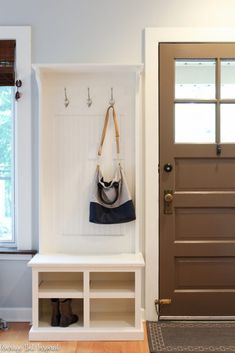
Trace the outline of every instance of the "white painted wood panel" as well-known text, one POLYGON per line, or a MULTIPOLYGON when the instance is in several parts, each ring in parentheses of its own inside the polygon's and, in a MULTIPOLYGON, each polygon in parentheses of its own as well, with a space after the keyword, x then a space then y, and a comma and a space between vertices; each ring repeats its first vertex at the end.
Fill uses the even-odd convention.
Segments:
MULTIPOLYGON (((136 150, 136 125, 137 106, 136 99, 138 90, 136 86, 140 82, 136 78, 137 73, 134 69, 129 72, 125 70, 109 71, 99 68, 89 73, 86 68, 80 72, 68 70, 47 68, 38 66, 37 70, 39 79, 40 97, 40 236, 40 252, 81 254, 135 252, 139 245, 139 237, 136 233, 136 222, 113 225, 98 225, 89 222, 89 202, 92 182, 97 164, 97 151, 101 136, 105 113, 109 103, 112 86, 120 129, 121 161, 125 172, 132 197, 135 203, 136 187, 136 150), (88 86, 93 103, 89 109, 86 103, 88 86), (68 108, 64 107, 64 90, 65 86, 69 102, 68 108)), ((101 164, 104 175, 108 181, 113 176, 117 162, 113 124, 111 118, 101 164)))
MULTIPOLYGON (((143 327, 137 321, 141 317, 134 312, 140 309, 140 285, 135 284, 136 280, 141 281, 140 276, 135 276, 144 266, 143 256, 139 251, 142 234, 142 224, 143 180, 141 103, 140 80, 141 65, 46 65, 35 66, 39 86, 40 100, 40 189, 39 223, 40 231, 40 252, 29 263, 35 273, 39 271, 39 281, 34 283, 34 324, 28 337, 32 340, 64 340, 79 339, 98 340, 143 339, 143 327), (92 182, 97 164, 97 151, 103 126, 105 112, 109 104, 111 88, 112 86, 121 134, 121 162, 125 171, 131 194, 137 210, 138 221, 117 225, 98 225, 89 223, 89 202, 92 182), (50 297, 67 297, 73 298, 73 309, 80 317, 79 323, 65 329, 50 327, 50 297), (90 109, 86 104, 88 86, 93 103, 90 109), (67 109, 64 105, 64 87, 70 103, 67 109)), ((109 127, 101 164, 105 180, 112 178, 117 163, 114 133, 112 123, 109 127)))
POLYGON ((115 271, 116 268, 118 272, 120 268, 124 271, 130 271, 131 268, 136 267, 144 267, 144 261, 143 257, 141 253, 135 254, 128 253, 130 254, 96 255, 83 255, 55 254, 46 254, 48 255, 37 254, 32 258, 28 264, 29 267, 36 268, 43 272, 47 271, 51 272, 55 268, 60 272, 63 271, 67 272, 78 271, 78 268, 81 272, 84 268, 88 268, 92 272, 97 271, 101 272, 101 269, 109 269, 109 271, 115 271))

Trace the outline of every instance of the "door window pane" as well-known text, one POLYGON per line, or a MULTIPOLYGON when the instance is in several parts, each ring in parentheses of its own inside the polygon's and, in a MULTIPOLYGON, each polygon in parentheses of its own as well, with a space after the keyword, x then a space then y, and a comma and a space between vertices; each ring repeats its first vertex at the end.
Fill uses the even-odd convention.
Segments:
POLYGON ((226 99, 235 98, 235 60, 222 60, 221 63, 221 97, 222 99, 226 99))
POLYGON ((221 104, 221 142, 224 143, 235 142, 235 104, 221 104))
POLYGON ((188 60, 179 59, 175 61, 175 99, 215 99, 215 66, 216 60, 198 60, 194 59, 188 60))
POLYGON ((14 169, 13 156, 13 152, 14 118, 13 87, 5 87, 1 86, 0 89, 0 242, 10 242, 14 241, 14 225, 13 227, 14 221, 13 203, 14 187, 13 175, 14 169))
POLYGON ((197 103, 199 104, 187 103, 176 103, 175 106, 175 143, 215 143, 215 104, 197 103))

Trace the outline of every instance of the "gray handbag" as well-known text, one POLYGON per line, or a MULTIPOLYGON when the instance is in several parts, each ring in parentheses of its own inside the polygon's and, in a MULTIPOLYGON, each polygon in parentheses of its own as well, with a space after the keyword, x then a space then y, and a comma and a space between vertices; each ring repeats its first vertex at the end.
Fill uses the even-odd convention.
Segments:
MULTIPOLYGON (((99 164, 97 167, 93 181, 92 188, 92 192, 90 204, 90 208, 89 221, 94 223, 103 224, 113 224, 129 222, 136 219, 134 206, 131 197, 123 169, 120 163, 118 163, 113 179, 110 181, 105 181, 99 164)), ((106 113, 104 125, 100 144, 98 152, 98 156, 101 156, 103 144, 105 139, 108 123, 110 110, 112 110, 115 129, 117 153, 118 157, 120 152, 119 143, 119 131, 116 112, 113 106, 109 106, 106 113)))

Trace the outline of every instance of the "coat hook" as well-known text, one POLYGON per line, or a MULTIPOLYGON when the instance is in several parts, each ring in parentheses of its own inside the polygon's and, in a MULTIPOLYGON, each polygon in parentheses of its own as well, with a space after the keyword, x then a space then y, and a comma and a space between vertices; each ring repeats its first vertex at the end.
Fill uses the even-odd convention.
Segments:
POLYGON ((67 108, 70 102, 69 101, 68 97, 67 96, 67 92, 65 87, 64 89, 64 96, 65 94, 64 104, 65 108, 67 108))
POLYGON ((88 86, 88 92, 87 105, 89 108, 92 104, 92 100, 90 96, 90 89, 88 86))
POLYGON ((109 103, 112 107, 115 103, 115 101, 113 95, 113 88, 111 88, 111 98, 109 102, 109 103))

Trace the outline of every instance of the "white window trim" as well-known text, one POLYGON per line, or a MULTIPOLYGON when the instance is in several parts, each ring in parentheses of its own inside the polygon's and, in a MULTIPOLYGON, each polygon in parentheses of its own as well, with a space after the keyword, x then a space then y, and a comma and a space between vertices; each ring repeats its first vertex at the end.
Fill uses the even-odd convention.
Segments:
POLYGON ((16 245, 18 250, 28 250, 32 249, 32 185, 31 148, 32 150, 31 141, 31 26, 0 26, 0 40, 7 39, 16 39, 16 79, 20 79, 22 82, 22 86, 19 90, 22 96, 16 104, 16 110, 15 133, 16 137, 15 142, 15 231, 16 245))
POLYGON ((145 253, 146 259, 145 296, 146 320, 157 320, 157 317, 154 306, 154 300, 159 297, 159 220, 158 216, 159 198, 158 170, 159 156, 158 150, 159 146, 159 140, 158 123, 159 119, 158 112, 159 105, 158 100, 158 44, 161 42, 225 42, 235 42, 235 28, 192 28, 188 27, 182 28, 147 28, 145 31, 145 144, 145 224, 145 253))

